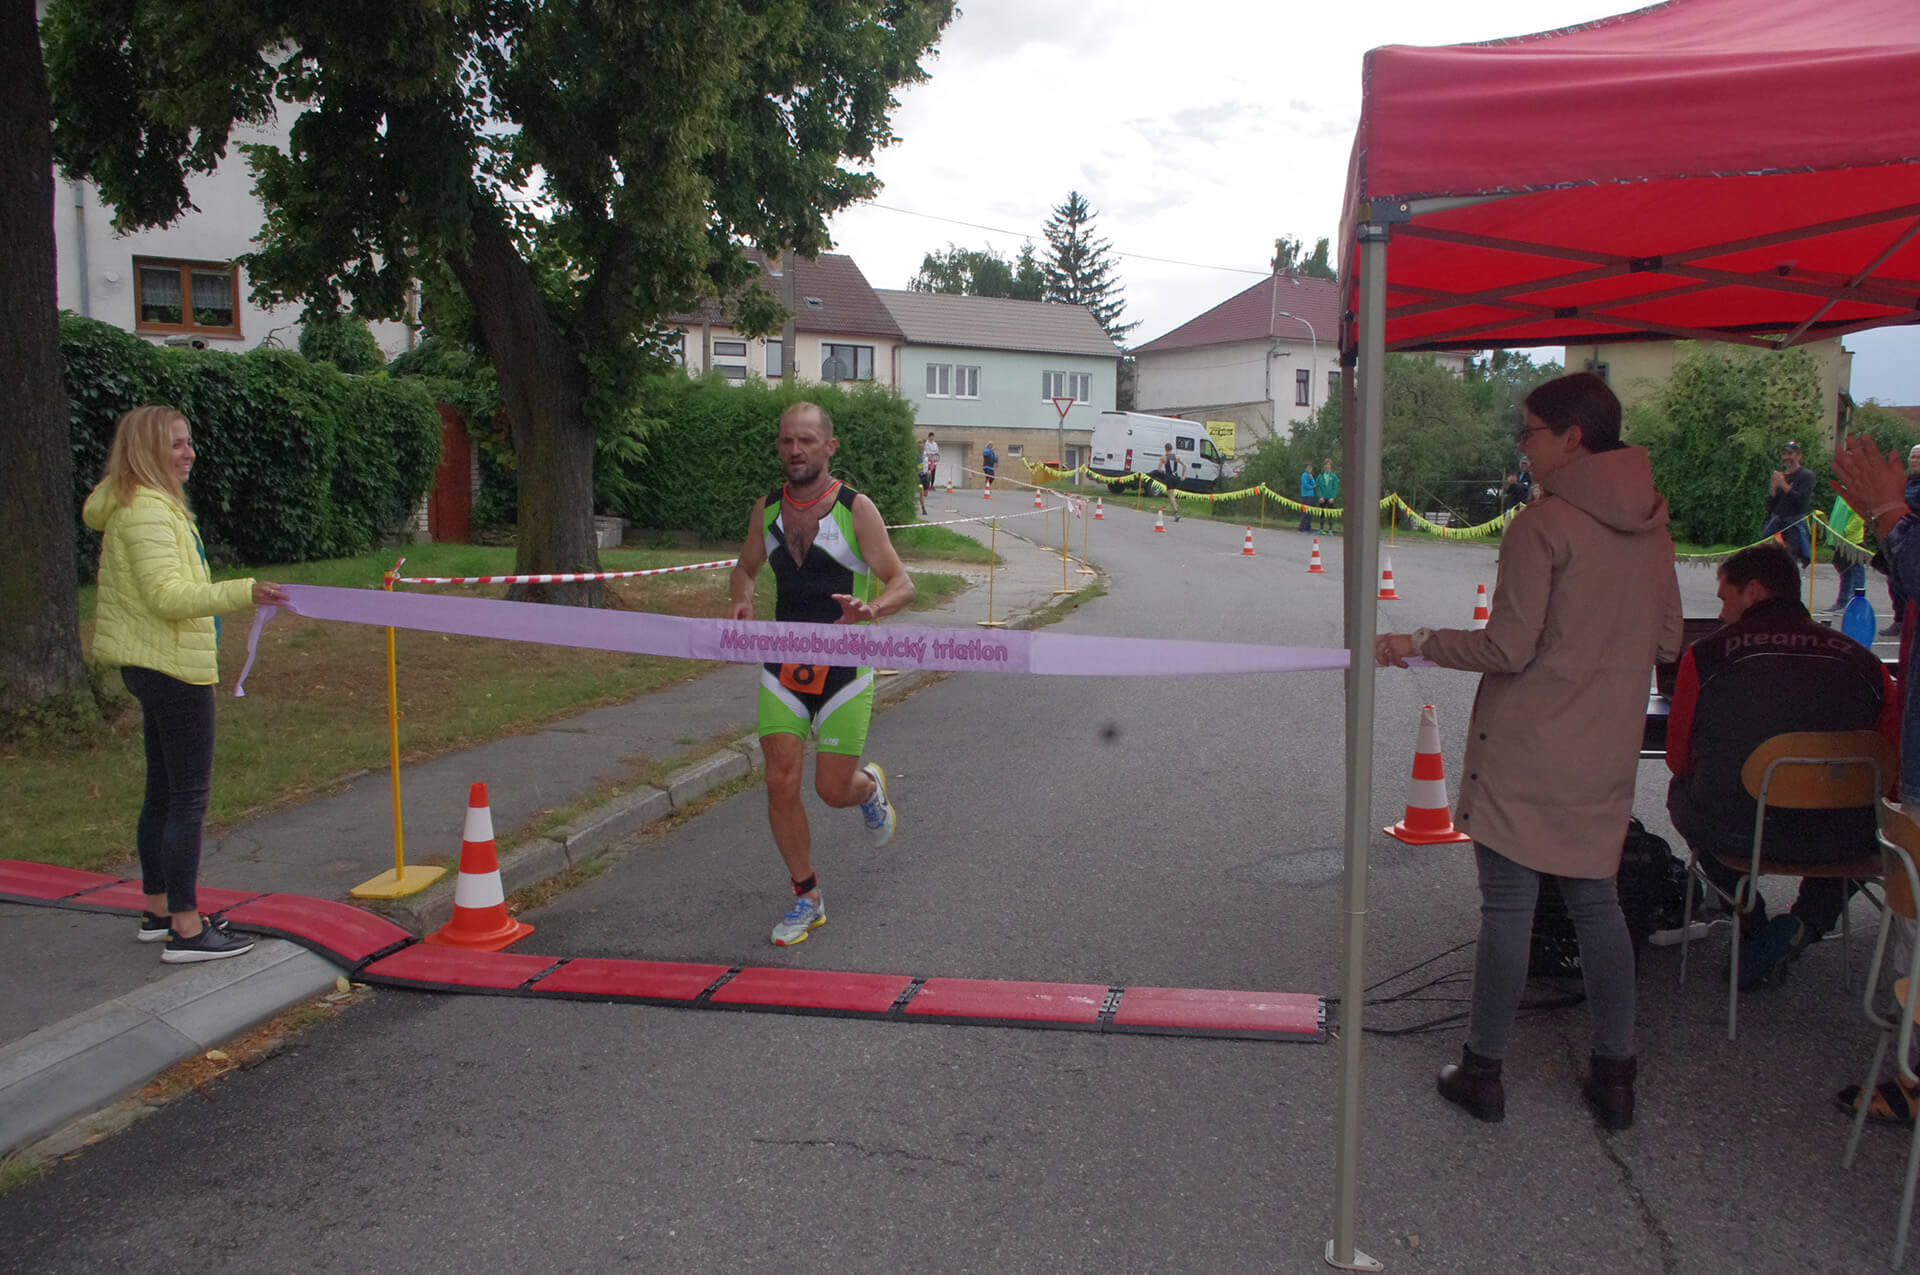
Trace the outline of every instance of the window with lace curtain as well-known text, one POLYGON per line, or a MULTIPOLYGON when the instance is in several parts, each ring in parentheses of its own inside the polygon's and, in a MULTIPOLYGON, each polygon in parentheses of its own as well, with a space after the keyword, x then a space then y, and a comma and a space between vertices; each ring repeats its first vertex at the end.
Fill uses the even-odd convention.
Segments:
POLYGON ((135 257, 134 262, 136 331, 143 333, 175 333, 227 337, 241 337, 237 269, 232 263, 207 262, 135 257))

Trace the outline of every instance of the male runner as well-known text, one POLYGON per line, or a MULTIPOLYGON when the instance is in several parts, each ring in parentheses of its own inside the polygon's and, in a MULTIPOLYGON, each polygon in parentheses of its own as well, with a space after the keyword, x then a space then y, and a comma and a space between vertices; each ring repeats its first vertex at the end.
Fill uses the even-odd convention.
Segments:
MULTIPOLYGON (((753 619, 754 582, 763 563, 772 565, 776 583, 776 620, 866 625, 909 605, 915 588, 896 555, 874 502, 831 476, 827 464, 839 447, 830 415, 816 404, 803 402, 789 407, 780 417, 776 444, 787 482, 755 503, 740 557, 730 576, 731 620, 753 619)), ((877 763, 859 764, 873 706, 872 669, 772 662, 763 667, 757 726, 765 761, 769 824, 794 886, 795 902, 771 931, 772 943, 784 946, 804 941, 827 917, 812 862, 810 829, 800 793, 805 741, 811 732, 820 735, 815 770, 817 795, 831 808, 859 806, 876 847, 890 842, 898 820, 887 795, 885 773, 877 763)))

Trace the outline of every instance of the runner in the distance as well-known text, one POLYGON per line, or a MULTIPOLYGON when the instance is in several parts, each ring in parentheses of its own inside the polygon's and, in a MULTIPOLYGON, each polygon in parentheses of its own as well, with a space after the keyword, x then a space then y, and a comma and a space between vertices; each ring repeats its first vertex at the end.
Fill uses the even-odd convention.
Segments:
MULTIPOLYGON (((839 447, 830 415, 816 404, 801 402, 789 407, 780 418, 776 443, 787 483, 755 503, 739 559, 730 576, 731 620, 752 620, 755 580, 762 564, 772 565, 776 583, 776 620, 865 625, 908 606, 915 588, 896 555, 874 501, 831 476, 827 464, 839 447)), ((814 778, 819 797, 832 808, 859 806, 876 847, 890 842, 897 824, 882 768, 874 763, 860 764, 873 702, 872 669, 772 663, 763 666, 757 729, 765 761, 769 824, 792 881, 796 901, 772 930, 771 942, 784 946, 800 942, 827 918, 812 860, 810 827, 800 793, 805 743, 811 732, 820 735, 814 778)))

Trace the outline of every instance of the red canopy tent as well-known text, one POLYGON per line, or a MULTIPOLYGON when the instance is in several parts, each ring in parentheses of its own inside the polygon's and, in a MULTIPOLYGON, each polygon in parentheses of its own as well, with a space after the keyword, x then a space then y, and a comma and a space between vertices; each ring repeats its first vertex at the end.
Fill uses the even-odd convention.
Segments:
MULTIPOLYGON (((1700 338, 1779 347, 1870 327, 1920 322, 1920 5, 1913 0, 1672 0, 1578 27, 1477 45, 1376 48, 1363 61, 1363 106, 1351 157, 1342 228, 1343 358, 1357 365, 1358 413, 1349 415, 1346 486, 1355 509, 1379 501, 1384 352, 1700 338)), ((1372 518, 1348 523, 1347 868, 1340 1100, 1334 1233, 1326 1260, 1345 1269, 1378 1269, 1354 1244, 1366 871, 1370 820, 1378 532, 1372 518)))

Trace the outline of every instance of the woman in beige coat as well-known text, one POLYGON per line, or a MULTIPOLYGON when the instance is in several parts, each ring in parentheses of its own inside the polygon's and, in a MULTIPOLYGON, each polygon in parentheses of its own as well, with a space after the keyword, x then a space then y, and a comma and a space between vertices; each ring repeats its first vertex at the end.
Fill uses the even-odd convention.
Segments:
POLYGON ((1647 452, 1620 444, 1621 406, 1603 380, 1584 372, 1545 383, 1528 395, 1519 443, 1544 494, 1514 517, 1503 538, 1496 591, 1486 629, 1383 634, 1375 642, 1378 663, 1400 665, 1417 654, 1445 667, 1482 672, 1469 730, 1456 823, 1473 837, 1483 905, 1468 1033, 1461 1063, 1442 1068, 1439 1093, 1484 1121, 1503 1118, 1502 1062, 1527 978, 1531 925, 1541 874, 1555 875, 1577 929, 1592 1029, 1591 1068, 1582 1093, 1605 1128, 1626 1129, 1633 1116, 1634 956, 1614 885, 1629 817, 1652 666, 1680 656, 1681 611, 1665 500, 1654 490, 1647 452))

